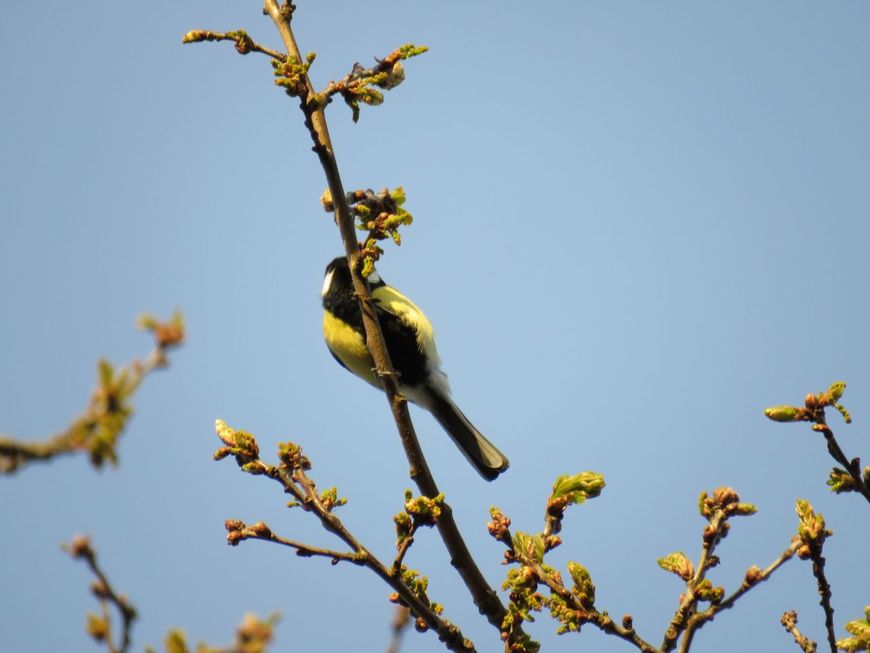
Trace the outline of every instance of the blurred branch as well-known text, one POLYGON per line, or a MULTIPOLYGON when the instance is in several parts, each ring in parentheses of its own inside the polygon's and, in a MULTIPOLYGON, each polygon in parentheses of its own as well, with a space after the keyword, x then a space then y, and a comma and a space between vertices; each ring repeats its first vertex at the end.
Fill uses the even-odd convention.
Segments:
POLYGON ((23 441, 6 436, 0 436, 0 475, 13 473, 29 462, 49 460, 57 456, 87 451, 93 466, 99 468, 107 461, 117 464, 117 442, 133 412, 132 397, 144 378, 152 371, 168 366, 168 350, 184 341, 184 326, 181 314, 177 312, 166 322, 160 322, 150 316, 143 316, 139 321, 140 328, 150 331, 155 338, 155 348, 144 361, 137 359, 116 370, 108 361, 101 359, 98 364, 98 384, 92 393, 89 404, 83 413, 63 431, 44 441, 38 442, 23 441))
POLYGON ((401 645, 402 637, 404 633, 411 621, 409 609, 405 606, 397 605, 394 614, 394 618, 391 626, 392 636, 386 653, 399 653, 401 645))
POLYGON ((70 543, 61 546, 75 559, 84 560, 96 578, 90 586, 91 592, 100 602, 102 615, 88 613, 87 632, 96 642, 105 643, 109 653, 126 653, 130 647, 132 625, 137 616, 135 609, 123 594, 117 593, 111 585, 106 575, 96 562, 96 554, 88 537, 76 535, 70 543), (114 606, 121 619, 120 643, 116 645, 113 637, 111 625, 110 606, 114 606))
MULTIPOLYGON (((274 535, 269 527, 261 521, 249 527, 239 520, 226 520, 228 543, 234 546, 246 539, 257 539, 274 542, 294 548, 298 555, 331 557, 333 565, 345 560, 368 568, 388 584, 396 593, 395 601, 408 606, 417 619, 417 630, 434 629, 449 650, 471 653, 475 650, 473 643, 464 636, 458 627, 440 617, 442 606, 430 601, 426 592, 427 582, 414 571, 401 566, 389 568, 355 538, 333 511, 347 502, 339 497, 335 488, 318 493, 314 482, 306 473, 311 467, 310 460, 303 455, 300 447, 290 442, 279 444, 279 465, 270 465, 260 460, 258 443, 250 433, 236 430, 217 419, 216 430, 224 446, 215 452, 214 459, 219 460, 232 455, 242 471, 254 475, 261 475, 276 481, 293 498, 288 507, 297 507, 316 516, 325 530, 334 534, 350 548, 350 552, 339 552, 290 541, 274 535)), ((425 500, 422 510, 432 512, 433 500, 425 500)))
MULTIPOLYGON (((266 653, 268 646, 272 642, 275 626, 280 619, 280 615, 275 613, 263 620, 250 613, 245 615, 235 634, 235 640, 229 647, 213 647, 199 643, 195 649, 195 653, 266 653)), ((177 628, 168 632, 164 641, 164 646, 167 653, 190 653, 191 649, 188 644, 186 634, 177 628)), ((154 653, 152 647, 145 647, 145 653, 154 653)))
POLYGON ((848 459, 826 421, 825 408, 832 407, 836 409, 848 425, 852 420, 850 412, 839 402, 846 388, 845 382, 835 382, 824 392, 806 395, 803 407, 788 405, 773 406, 764 410, 765 415, 774 422, 811 422, 813 430, 822 433, 826 441, 828 452, 843 468, 835 467, 831 472, 827 484, 835 493, 858 492, 870 503, 870 467, 861 469, 860 458, 848 459))

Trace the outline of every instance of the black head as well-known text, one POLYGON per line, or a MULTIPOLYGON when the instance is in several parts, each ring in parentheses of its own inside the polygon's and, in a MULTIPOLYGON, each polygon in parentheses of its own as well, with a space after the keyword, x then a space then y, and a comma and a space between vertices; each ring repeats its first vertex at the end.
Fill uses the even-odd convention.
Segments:
MULTIPOLYGON (((346 257, 342 256, 332 260, 326 267, 323 287, 321 295, 324 308, 352 323, 361 323, 358 302, 353 289, 353 284, 348 263, 346 257)), ((370 287, 374 288, 385 285, 376 272, 372 272, 367 279, 370 287)))
MULTIPOLYGON (((325 280, 322 295, 324 297, 331 291, 343 292, 348 291, 352 292, 352 281, 348 262, 346 256, 339 256, 332 260, 327 266, 325 272, 325 280)), ((368 277, 367 280, 371 288, 376 288, 385 284, 374 270, 368 277)))
POLYGON ((343 302, 353 298, 353 286, 348 263, 346 258, 342 256, 332 260, 326 267, 324 281, 321 296, 325 306, 338 301, 343 302))

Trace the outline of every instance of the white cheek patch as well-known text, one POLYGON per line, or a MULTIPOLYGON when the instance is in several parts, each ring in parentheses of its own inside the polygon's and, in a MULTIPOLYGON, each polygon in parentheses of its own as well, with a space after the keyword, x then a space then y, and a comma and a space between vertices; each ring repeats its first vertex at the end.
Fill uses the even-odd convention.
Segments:
POLYGON ((334 274, 334 270, 330 270, 325 276, 321 293, 321 297, 325 297, 330 289, 334 274))
POLYGON ((373 284, 377 284, 381 283, 381 279, 377 273, 377 272, 373 271, 367 278, 368 283, 373 284))

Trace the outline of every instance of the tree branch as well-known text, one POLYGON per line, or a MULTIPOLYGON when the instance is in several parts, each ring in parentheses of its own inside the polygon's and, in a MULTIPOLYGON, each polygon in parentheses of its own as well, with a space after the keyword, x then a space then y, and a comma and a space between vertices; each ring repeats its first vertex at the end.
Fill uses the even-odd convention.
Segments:
POLYGON ((28 442, 5 436, 0 436, 0 474, 11 474, 26 464, 35 461, 46 461, 58 456, 87 451, 94 466, 100 468, 106 460, 117 463, 117 441, 124 429, 133 410, 130 399, 146 376, 154 370, 166 367, 168 363, 167 350, 184 342, 183 322, 180 314, 176 313, 166 322, 160 322, 149 316, 140 317, 140 326, 152 332, 155 339, 155 348, 143 362, 137 359, 116 371, 108 361, 100 360, 98 367, 98 383, 83 414, 76 418, 66 429, 44 441, 28 442))
POLYGON ((340 504, 317 493, 315 483, 305 472, 311 465, 298 446, 291 443, 282 443, 279 447, 280 465, 270 465, 259 459, 259 447, 251 434, 231 429, 218 419, 217 427, 218 435, 225 445, 214 454, 217 461, 232 454, 243 471, 255 475, 262 475, 275 481, 295 500, 292 505, 314 514, 325 529, 338 537, 351 549, 352 553, 344 553, 298 543, 275 536, 266 524, 260 522, 248 527, 242 521, 226 520, 228 544, 235 545, 244 540, 253 538, 293 547, 302 555, 319 555, 332 558, 334 563, 343 560, 352 562, 370 569, 390 586, 398 596, 426 626, 436 631, 449 650, 470 653, 475 650, 473 643, 463 635, 459 628, 440 617, 435 607, 425 595, 418 595, 409 585, 403 576, 404 568, 392 570, 385 565, 354 536, 332 510, 340 504))
POLYGON ((130 648, 132 625, 137 616, 135 608, 131 605, 125 596, 116 592, 111 585, 106 575, 96 562, 96 555, 89 538, 82 536, 77 536, 68 544, 62 546, 74 559, 83 559, 96 577, 91 586, 91 591, 100 602, 102 611, 102 617, 90 616, 88 624, 88 632, 95 640, 105 642, 110 653, 125 653, 130 648), (115 645, 111 630, 111 624, 109 604, 114 605, 122 619, 121 640, 119 647, 115 645))
POLYGON ((870 487, 862 474, 859 458, 849 459, 843 451, 835 437, 833 432, 827 424, 815 424, 812 428, 817 431, 821 432, 825 437, 829 454, 839 463, 843 466, 848 473, 854 487, 869 503, 870 501, 870 487))
POLYGON ((389 645, 387 649, 387 653, 399 653, 403 634, 410 622, 409 611, 407 607, 399 605, 396 608, 393 621, 391 625, 392 635, 389 645))
POLYGON ((825 563, 825 559, 822 553, 822 549, 821 544, 808 546, 809 556, 812 563, 812 572, 817 581, 817 585, 820 598, 819 603, 823 610, 825 615, 825 621, 826 633, 831 653, 837 653, 836 637, 834 629, 834 623, 833 616, 834 612, 831 602, 831 598, 832 594, 830 585, 826 578, 824 571, 825 563))
POLYGON ((786 630, 792 635, 795 641, 804 653, 816 653, 817 649, 816 643, 804 635, 797 629, 798 617, 796 611, 792 611, 782 614, 781 623, 786 630))
MULTIPOLYGON (((323 168, 334 204, 336 220, 350 265, 355 292, 360 304, 366 336, 366 343, 375 365, 376 372, 382 382, 410 467, 410 474, 422 494, 431 498, 441 493, 428 467, 413 426, 405 399, 398 392, 396 374, 389 357, 366 281, 360 276, 358 267, 359 247, 352 214, 348 205, 322 107, 315 99, 315 92, 308 75, 304 74, 305 93, 300 95, 300 106, 317 155, 323 168)), ((487 582, 471 555, 454 521, 450 507, 445 502, 437 526, 451 557, 451 563, 457 570, 470 592, 475 604, 493 626, 500 629, 507 612, 495 591, 487 582)), ((270 16, 279 32, 291 59, 301 63, 303 59, 291 28, 291 20, 294 6, 289 2, 279 6, 277 0, 264 0, 264 12, 270 16)))
POLYGON ((748 570, 741 586, 730 595, 719 603, 711 605, 707 610, 693 614, 687 622, 684 635, 680 647, 680 653, 687 653, 691 645, 695 632, 701 628, 715 617, 721 611, 732 608, 736 601, 752 588, 765 581, 781 566, 795 555, 797 551, 802 545, 801 541, 796 538, 791 545, 775 560, 763 570, 753 566, 748 570))

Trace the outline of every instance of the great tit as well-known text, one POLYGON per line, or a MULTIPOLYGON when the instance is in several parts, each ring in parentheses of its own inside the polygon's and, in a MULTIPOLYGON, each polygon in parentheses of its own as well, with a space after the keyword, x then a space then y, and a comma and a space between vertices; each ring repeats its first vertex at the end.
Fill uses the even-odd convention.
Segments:
MULTIPOLYGON (((492 480, 509 467, 509 460, 474 427, 451 399, 446 375, 440 368, 440 360, 435 345, 433 327, 423 312, 409 299, 385 283, 374 271, 367 279, 391 361, 398 375, 398 388, 402 396, 432 413, 470 462, 485 479, 492 480)), ((349 265, 345 257, 337 257, 327 265, 321 294, 324 311, 323 330, 327 346, 335 359, 345 368, 382 391, 382 385, 374 370, 374 363, 366 347, 361 311, 353 287, 349 265)))

